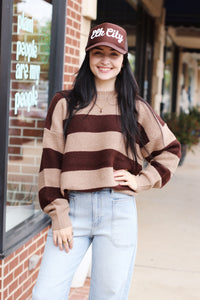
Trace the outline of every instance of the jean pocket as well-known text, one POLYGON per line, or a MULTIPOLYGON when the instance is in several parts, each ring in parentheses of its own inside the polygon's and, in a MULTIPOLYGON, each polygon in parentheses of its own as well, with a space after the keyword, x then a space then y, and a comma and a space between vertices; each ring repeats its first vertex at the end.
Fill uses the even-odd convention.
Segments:
POLYGON ((117 246, 122 246, 127 247, 136 245, 137 241, 137 216, 135 202, 134 197, 130 196, 124 196, 126 197, 121 196, 121 198, 115 199, 112 200, 112 238, 111 236, 113 243, 117 246))

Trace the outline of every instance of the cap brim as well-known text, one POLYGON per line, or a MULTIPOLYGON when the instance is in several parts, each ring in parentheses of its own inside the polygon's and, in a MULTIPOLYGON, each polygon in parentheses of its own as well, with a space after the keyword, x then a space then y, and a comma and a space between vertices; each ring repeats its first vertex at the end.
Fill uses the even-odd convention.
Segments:
POLYGON ((90 46, 85 49, 86 52, 90 50, 99 46, 107 46, 114 49, 122 54, 125 54, 129 51, 124 50, 119 47, 118 47, 114 44, 107 42, 98 42, 100 43, 96 43, 90 46))

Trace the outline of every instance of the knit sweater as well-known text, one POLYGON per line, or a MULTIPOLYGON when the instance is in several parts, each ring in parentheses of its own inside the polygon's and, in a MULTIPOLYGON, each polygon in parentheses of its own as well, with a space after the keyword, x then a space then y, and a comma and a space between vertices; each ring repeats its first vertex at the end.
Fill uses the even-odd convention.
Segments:
POLYGON ((164 122, 152 109, 149 105, 140 99, 136 99, 136 108, 138 112, 138 122, 145 146, 136 143, 137 157, 137 163, 131 151, 127 153, 123 135, 121 131, 121 118, 117 102, 117 97, 115 92, 98 92, 96 104, 93 107, 93 103, 75 113, 69 125, 66 140, 64 137, 63 127, 66 120, 67 112, 67 102, 62 93, 57 93, 54 97, 49 108, 45 124, 43 140, 43 150, 39 175, 39 199, 41 207, 52 219, 52 225, 54 230, 64 228, 71 225, 68 215, 69 211, 69 204, 67 198, 67 192, 71 190, 86 192, 91 192, 106 188, 111 188, 118 191, 132 195, 151 188, 161 188, 168 182, 177 167, 180 156, 180 144, 164 122), (133 191, 127 186, 121 186, 114 179, 113 170, 127 169, 131 174, 135 175, 137 185, 137 189, 133 191), (144 159, 149 162, 146 168, 142 168, 144 159))

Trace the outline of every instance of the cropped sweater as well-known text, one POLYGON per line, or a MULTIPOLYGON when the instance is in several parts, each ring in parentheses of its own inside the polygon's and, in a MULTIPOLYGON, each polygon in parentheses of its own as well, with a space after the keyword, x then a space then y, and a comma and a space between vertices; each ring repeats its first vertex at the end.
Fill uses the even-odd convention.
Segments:
POLYGON ((67 197, 67 192, 71 190, 86 192, 91 192, 106 188, 111 188, 120 192, 131 194, 131 195, 151 188, 161 188, 168 182, 177 167, 180 156, 180 144, 164 122, 152 109, 149 105, 140 99, 136 99, 136 106, 138 113, 138 122, 145 145, 143 148, 140 144, 136 144, 137 156, 137 163, 130 150, 127 152, 121 128, 120 114, 117 102, 117 95, 113 92, 98 92, 96 104, 91 103, 89 106, 76 112, 69 124, 66 139, 64 137, 63 127, 66 120, 67 112, 67 102, 62 93, 57 93, 52 100, 48 112, 44 128, 43 147, 39 177, 39 199, 41 207, 52 219, 52 226, 54 230, 64 228, 71 225, 69 217, 69 205, 67 197), (114 179, 113 170, 125 169, 135 176, 137 185, 137 189, 133 191, 128 187, 120 186, 114 179), (148 162, 147 166, 143 169, 143 163, 144 159, 148 162))

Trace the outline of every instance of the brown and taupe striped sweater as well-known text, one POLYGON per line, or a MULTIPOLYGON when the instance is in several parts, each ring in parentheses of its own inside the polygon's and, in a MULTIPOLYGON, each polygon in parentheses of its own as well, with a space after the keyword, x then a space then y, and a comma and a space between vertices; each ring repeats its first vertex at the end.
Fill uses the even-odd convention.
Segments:
POLYGON ((82 191, 94 191, 109 187, 125 193, 132 194, 152 188, 160 188, 168 182, 175 170, 178 164, 180 155, 180 144, 164 122, 160 119, 144 101, 136 100, 136 105, 138 113, 138 120, 145 143, 145 149, 137 144, 138 162, 136 163, 131 152, 127 153, 123 136, 121 132, 120 115, 115 92, 98 92, 96 105, 91 109, 92 105, 77 112, 72 119, 68 129, 66 142, 63 133, 63 125, 67 115, 67 104, 66 100, 60 92, 56 94, 51 103, 47 116, 44 130, 43 145, 43 150, 39 178, 39 198, 41 207, 45 212, 51 216, 53 229, 60 229, 70 226, 70 221, 68 215, 69 207, 67 199, 67 191, 71 190, 82 191), (136 176, 137 186, 136 191, 118 185, 113 176, 113 170, 126 169, 136 176), (142 168, 144 157, 149 163, 145 169, 142 168), (100 107, 104 108, 100 113, 100 107))

